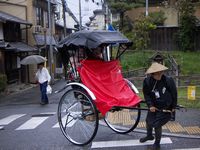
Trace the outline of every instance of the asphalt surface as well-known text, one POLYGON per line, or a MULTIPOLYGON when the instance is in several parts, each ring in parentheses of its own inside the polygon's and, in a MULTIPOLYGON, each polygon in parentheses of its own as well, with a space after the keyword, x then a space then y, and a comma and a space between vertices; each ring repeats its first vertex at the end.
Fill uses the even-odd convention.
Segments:
MULTIPOLYGON (((195 138, 200 139, 200 109, 192 109, 186 108, 186 110, 182 109, 183 110, 177 110, 176 113, 176 117, 175 121, 171 121, 166 124, 163 128, 163 135, 164 135, 187 138, 195 138)), ((9 87, 7 93, 1 94, 0 95, 0 107, 2 107, 6 105, 21 105, 38 104, 39 106, 40 100, 40 94, 39 87, 40 86, 28 84, 30 85, 22 85, 24 84, 18 85, 17 84, 9 87)), ((62 95, 65 91, 62 92, 58 94, 53 93, 56 92, 55 91, 60 89, 65 86, 66 82, 62 79, 60 80, 54 81, 56 82, 52 85, 53 92, 52 94, 48 95, 50 104, 57 104, 59 101, 62 95)), ((139 132, 143 133, 146 132, 145 127, 145 123, 146 111, 142 111, 141 116, 140 122, 134 132, 139 132)))

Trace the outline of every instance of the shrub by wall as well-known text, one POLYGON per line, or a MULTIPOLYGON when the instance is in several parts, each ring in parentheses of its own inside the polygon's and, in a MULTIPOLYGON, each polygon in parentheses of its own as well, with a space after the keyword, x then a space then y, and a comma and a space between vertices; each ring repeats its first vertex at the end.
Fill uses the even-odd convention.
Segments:
POLYGON ((0 92, 4 91, 7 85, 7 78, 5 74, 0 74, 0 92))

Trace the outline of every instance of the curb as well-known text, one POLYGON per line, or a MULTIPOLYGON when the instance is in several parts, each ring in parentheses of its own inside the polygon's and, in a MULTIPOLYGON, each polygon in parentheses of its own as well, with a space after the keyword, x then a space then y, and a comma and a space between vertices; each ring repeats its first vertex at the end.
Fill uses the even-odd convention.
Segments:
MULTIPOLYGON (((180 134, 176 134, 165 132, 163 132, 162 135, 167 136, 175 137, 184 138, 196 139, 200 139, 200 136, 194 135, 190 135, 180 134)), ((140 133, 145 133, 146 135, 146 131, 141 129, 133 129, 135 130, 131 132, 135 132, 140 133)))
MULTIPOLYGON (((163 132, 162 135, 165 136, 175 137, 182 138, 198 139, 200 139, 200 136, 192 135, 177 134, 170 133, 166 132, 163 132)), ((140 129, 135 129, 131 132, 134 132, 146 134, 146 130, 140 129)), ((101 125, 109 128, 105 122, 101 121, 99 121, 100 126, 101 125)))
POLYGON ((2 93, 3 96, 7 96, 14 95, 21 93, 33 88, 37 87, 37 85, 32 85, 23 89, 18 90, 20 89, 16 89, 16 90, 9 93, 8 94, 2 93))

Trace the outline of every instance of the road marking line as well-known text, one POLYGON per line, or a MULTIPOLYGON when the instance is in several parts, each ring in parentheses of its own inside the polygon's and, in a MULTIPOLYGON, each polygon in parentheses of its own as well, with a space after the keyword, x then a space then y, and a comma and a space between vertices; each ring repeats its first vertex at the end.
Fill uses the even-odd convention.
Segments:
POLYGON ((58 112, 42 112, 44 113, 39 113, 42 114, 56 114, 58 112))
MULTIPOLYGON (((104 141, 96 142, 92 142, 92 144, 91 148, 103 148, 114 147, 118 147, 133 146, 138 146, 147 145, 151 145, 155 142, 153 141, 148 141, 144 143, 140 143, 139 140, 123 140, 121 141, 104 141)), ((160 144, 171 144, 172 142, 170 138, 162 138, 160 144)))
POLYGON ((14 130, 23 130, 34 129, 47 119, 49 117, 32 117, 31 119, 27 121, 19 127, 16 129, 14 130))
POLYGON ((0 120, 0 125, 7 125, 17 119, 25 115, 26 114, 14 114, 16 115, 11 115, 7 117, 0 120))
POLYGON ((4 128, 4 126, 0 126, 0 130, 3 130, 4 128))
POLYGON ((57 123, 51 128, 59 128, 59 123, 57 123))
POLYGON ((174 150, 200 150, 200 148, 182 148, 180 149, 171 149, 174 150))

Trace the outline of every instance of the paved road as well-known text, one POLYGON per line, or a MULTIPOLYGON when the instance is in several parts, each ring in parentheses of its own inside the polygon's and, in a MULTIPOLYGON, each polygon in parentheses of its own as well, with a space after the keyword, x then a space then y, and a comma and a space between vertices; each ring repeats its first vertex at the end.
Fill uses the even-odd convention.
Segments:
MULTIPOLYGON (((0 130, 0 150, 34 150, 38 149, 43 150, 62 150, 66 149, 71 150, 83 150, 90 149, 119 150, 122 148, 125 150, 146 150, 150 148, 153 142, 153 141, 140 144, 138 139, 145 135, 139 132, 131 132, 133 133, 123 135, 115 133, 109 128, 106 126, 104 126, 104 122, 105 121, 101 120, 97 135, 93 141, 89 144, 83 147, 76 146, 67 141, 61 132, 58 125, 57 118, 56 114, 57 104, 50 104, 45 106, 41 106, 38 104, 28 104, 26 105, 13 105, 1 106, 0 113, 0 127, 3 127, 0 130)), ((193 150, 197 150, 200 146, 200 139, 186 138, 175 137, 167 136, 163 136, 161 144, 162 150, 177 149, 187 149, 196 148, 193 150)))
MULTIPOLYGON (((176 121, 172 122, 170 122, 166 125, 164 126, 163 130, 166 134, 170 134, 176 136, 192 137, 196 138, 200 138, 200 110, 196 109, 187 109, 187 111, 181 111, 177 110, 176 115, 176 121)), ((20 105, 35 104, 39 104, 40 100, 40 96, 39 87, 37 86, 38 87, 28 88, 25 90, 20 90, 16 89, 17 93, 6 96, 1 96, 0 99, 0 106, 9 105, 20 105)), ((60 98, 64 91, 58 94, 54 94, 49 95, 49 98, 50 104, 58 104, 60 98)), ((145 128, 145 120, 146 112, 142 111, 140 122, 138 126, 138 131, 146 129, 145 128)), ((54 91, 55 91, 62 88, 66 84, 64 80, 57 80, 53 86, 52 84, 53 90, 54 91)))
MULTIPOLYGON (((91 144, 81 148, 73 145, 68 142, 64 137, 60 131, 58 127, 56 113, 59 100, 64 91, 62 93, 49 95, 50 104, 43 106, 39 105, 40 98, 39 87, 31 87, 33 88, 22 90, 16 90, 17 92, 13 94, 5 96, 0 96, 0 150, 3 149, 13 149, 13 145, 19 147, 15 149, 38 149, 43 143, 47 143, 48 146, 43 146, 43 149, 101 149, 102 145, 106 146, 102 149, 119 149, 122 147, 126 147, 126 149, 147 149, 149 144, 153 143, 145 143, 145 145, 141 145, 138 141, 140 137, 144 136, 145 132, 145 122, 144 122, 146 113, 144 110, 142 113, 140 123, 133 133, 126 135, 121 135, 114 133, 101 122, 101 126, 94 140, 91 144), (22 144, 21 148, 17 143, 30 143, 30 145, 22 144), (15 137, 20 137, 19 139, 15 137), (119 144, 123 144, 123 146, 119 144), (52 148, 51 146, 55 146, 52 148)), ((162 149, 196 148, 200 148, 200 110, 194 109, 189 109, 185 112, 177 111, 176 116, 176 122, 170 122, 163 128, 164 134, 164 139, 162 149)), ((65 82, 61 80, 52 85, 54 91, 64 86, 65 82)))

